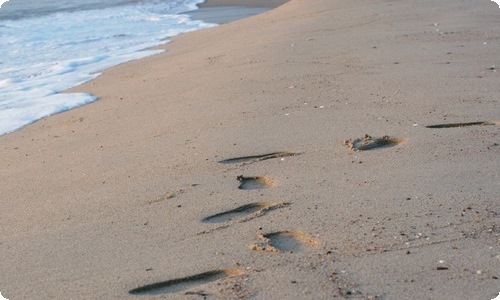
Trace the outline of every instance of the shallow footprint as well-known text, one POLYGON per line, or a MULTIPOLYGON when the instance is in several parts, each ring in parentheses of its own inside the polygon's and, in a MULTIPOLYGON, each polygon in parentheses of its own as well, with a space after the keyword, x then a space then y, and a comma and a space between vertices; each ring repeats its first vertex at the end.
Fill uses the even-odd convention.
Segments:
POLYGON ((379 148, 386 148, 394 146, 404 141, 404 138, 384 136, 379 138, 374 138, 367 134, 363 138, 359 138, 354 140, 350 139, 345 141, 344 144, 352 150, 357 151, 362 151, 371 150, 379 148))
POLYGON ((290 204, 285 202, 280 203, 266 202, 258 202, 244 205, 234 209, 220 213, 209 216, 203 219, 202 222, 209 223, 220 223, 232 220, 236 218, 241 218, 237 221, 244 222, 250 220, 263 215, 267 212, 275 209, 285 207, 290 204))
POLYGON ((240 182, 239 189, 248 190, 257 189, 261 189, 270 187, 273 185, 273 181, 266 176, 261 176, 245 177, 242 175, 238 176, 237 175, 237 180, 240 182))
POLYGON ((273 252, 287 252, 294 253, 303 251, 311 247, 318 247, 320 243, 313 237, 301 231, 293 230, 295 231, 284 231, 271 233, 262 235, 263 234, 259 234, 259 238, 262 242, 251 244, 250 247, 253 250, 273 252))
POLYGON ((475 126, 494 125, 500 125, 500 121, 498 120, 495 120, 491 121, 483 121, 477 122, 459 123, 439 124, 426 126, 426 128, 449 128, 462 127, 475 126))
POLYGON ((183 189, 179 189, 177 190, 165 192, 164 194, 159 195, 152 199, 145 202, 148 205, 160 202, 171 199, 185 193, 185 190, 183 189))
POLYGON ((190 288, 194 286, 204 284, 218 280, 222 278, 233 276, 240 276, 244 274, 243 270, 235 269, 228 269, 224 270, 219 270, 211 271, 187 277, 164 281, 151 284, 139 287, 129 291, 130 294, 137 295, 155 295, 169 293, 174 293, 182 291, 190 288))
POLYGON ((280 152, 275 152, 266 154, 250 156, 236 157, 237 158, 226 159, 218 162, 220 163, 227 164, 244 163, 249 164, 270 159, 286 157, 293 156, 301 154, 299 153, 298 153, 282 151, 280 152))

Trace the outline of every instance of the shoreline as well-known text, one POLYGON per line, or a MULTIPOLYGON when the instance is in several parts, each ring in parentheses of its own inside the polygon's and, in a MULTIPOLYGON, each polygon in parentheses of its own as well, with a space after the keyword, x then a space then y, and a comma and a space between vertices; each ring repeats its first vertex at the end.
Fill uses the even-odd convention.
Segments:
MULTIPOLYGON (((2 115, 10 122, 4 122, 0 131, 0 135, 5 135, 11 133, 31 124, 35 123, 44 118, 48 117, 97 101, 92 95, 75 95, 70 98, 65 98, 65 102, 61 101, 57 104, 43 106, 44 103, 58 102, 47 96, 40 102, 41 106, 36 111, 33 107, 27 106, 24 110, 20 107, 14 106, 10 111, 11 116, 20 116, 9 119, 7 111, 3 111, 2 115), (38 115, 37 111, 43 111, 38 115)), ((264 12, 273 8, 271 4, 253 5, 252 1, 222 1, 222 3, 216 4, 210 3, 205 6, 201 5, 197 5, 198 9, 191 11, 186 11, 180 15, 188 16, 191 20, 198 20, 207 23, 215 23, 219 25, 253 16, 264 12)), ((117 66, 123 63, 134 60, 143 58, 151 55, 155 55, 154 50, 164 46, 164 40, 172 39, 173 35, 158 41, 157 45, 147 47, 128 54, 128 59, 122 59, 120 63, 110 66, 106 60, 103 62, 106 67, 102 70, 98 65, 94 68, 95 70, 86 74, 81 74, 79 82, 67 75, 64 79, 52 78, 54 82, 67 82, 65 85, 52 88, 55 90, 64 89, 56 93, 64 95, 65 91, 85 83, 85 80, 91 81, 96 78, 92 74, 105 72, 108 68, 117 66)), ((198 30, 203 29, 202 25, 198 30)), ((277 5, 279 1, 274 1, 277 5)), ((72 77, 76 79, 76 74, 72 77)), ((28 100, 28 95, 24 97, 28 100)), ((49 82, 47 85, 51 86, 49 82)))
POLYGON ((195 19, 210 23, 216 23, 220 25, 260 14, 275 8, 284 4, 291 0, 279 0, 267 1, 261 0, 257 1, 247 0, 209 0, 198 5, 198 9, 184 13, 195 19))
POLYGON ((450 299, 492 299, 497 296, 500 265, 498 182, 498 75, 494 70, 500 33, 494 25, 499 16, 495 4, 447 1, 418 3, 408 0, 384 3, 319 0, 311 3, 296 0, 254 17, 178 36, 162 47, 168 52, 112 67, 96 79, 68 91, 97 94, 99 101, 42 120, 0 138, 0 176, 3 210, 0 243, 2 295, 9 299, 137 299, 139 293, 179 300, 202 295, 222 299, 326 299, 348 297, 379 299, 429 298, 450 299), (356 152, 372 140, 384 147, 356 152))
POLYGON ((256 7, 262 7, 275 8, 284 4, 291 0, 268 0, 270 1, 262 0, 207 0, 199 5, 200 8, 212 7, 221 6, 233 6, 256 7))

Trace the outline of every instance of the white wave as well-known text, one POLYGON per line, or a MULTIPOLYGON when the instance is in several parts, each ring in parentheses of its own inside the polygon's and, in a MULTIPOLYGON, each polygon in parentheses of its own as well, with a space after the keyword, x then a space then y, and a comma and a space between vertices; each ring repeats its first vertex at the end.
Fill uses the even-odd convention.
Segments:
POLYGON ((1 9, 2 5, 9 1, 10 0, 0 0, 0 7, 1 9))
POLYGON ((172 1, 155 4, 132 6, 111 7, 92 11, 59 12, 54 14, 33 18, 0 21, 0 104, 0 135, 16 130, 41 118, 67 110, 96 100, 95 96, 80 94, 59 94, 59 92, 95 78, 104 69, 128 61, 156 54, 162 51, 145 49, 168 42, 166 38, 197 29, 208 27, 214 25, 192 20, 188 16, 172 13, 193 9, 199 0, 172 1))

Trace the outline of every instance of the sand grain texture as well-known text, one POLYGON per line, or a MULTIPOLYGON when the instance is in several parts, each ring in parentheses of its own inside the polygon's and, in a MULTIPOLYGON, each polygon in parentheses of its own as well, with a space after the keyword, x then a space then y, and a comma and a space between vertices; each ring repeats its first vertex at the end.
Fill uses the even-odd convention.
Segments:
POLYGON ((468 126, 435 129, 427 125, 467 123, 500 119, 498 73, 488 68, 498 63, 500 9, 490 1, 443 0, 439 1, 383 1, 293 0, 276 9, 254 17, 177 37, 165 46, 167 53, 113 67, 96 80, 72 89, 99 95, 99 102, 48 118, 0 138, 0 208, 0 290, 7 299, 138 299, 128 291, 157 283, 169 293, 156 295, 168 299, 196 299, 202 296, 223 299, 330 299, 336 297, 377 299, 493 299, 500 291, 499 126, 468 126), (217 212, 229 212, 247 203, 291 203, 289 205, 245 222, 229 221, 224 229, 207 232, 214 226, 200 220, 217 212), (406 138, 403 144, 374 151, 347 151, 342 142, 365 134, 406 138), (220 160, 273 153, 282 149, 299 149, 303 154, 245 164, 221 164, 220 160), (265 174, 278 183, 261 190, 238 190, 236 176, 265 174), (256 231, 268 237, 282 252, 252 251, 247 246, 255 241, 256 231), (290 232, 303 232, 320 242, 314 248, 299 242, 290 232), (229 270, 245 270, 242 276, 225 276, 229 270), (290 253, 298 244, 304 251, 290 253), (177 278, 187 284, 177 288, 177 278))

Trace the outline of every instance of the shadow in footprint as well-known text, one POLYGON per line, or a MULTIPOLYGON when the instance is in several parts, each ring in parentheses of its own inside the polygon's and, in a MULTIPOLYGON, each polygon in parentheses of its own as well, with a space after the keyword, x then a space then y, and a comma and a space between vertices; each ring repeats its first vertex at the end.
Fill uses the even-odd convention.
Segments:
POLYGON ((500 121, 482 121, 478 122, 458 123, 441 124, 433 125, 426 126, 426 128, 438 128, 436 129, 443 128, 452 128, 461 127, 476 126, 495 125, 499 125, 500 123, 500 121))
POLYGON ((247 190, 260 189, 271 187, 273 185, 273 181, 266 176, 263 176, 245 177, 241 175, 236 177, 239 182, 240 182, 239 189, 247 190))
POLYGON ((137 295, 154 295, 179 292, 190 288, 194 286, 204 284, 218 280, 222 278, 233 276, 239 276, 244 274, 243 270, 233 269, 227 269, 225 270, 219 270, 211 271, 187 277, 159 282, 139 287, 129 291, 130 294, 137 295))
POLYGON ((282 151, 280 152, 275 152, 266 154, 250 156, 246 156, 233 158, 219 161, 219 163, 226 164, 233 164, 240 163, 249 164, 266 160, 270 159, 287 157, 301 154, 302 153, 298 153, 282 151))
POLYGON ((209 216, 203 219, 202 222, 207 223, 220 223, 230 221, 237 218, 239 222, 244 222, 255 218, 263 215, 269 211, 279 208, 285 207, 290 204, 285 202, 280 203, 266 202, 259 202, 247 204, 231 210, 209 216))
POLYGON ((404 140, 403 138, 395 137, 384 136, 379 138, 374 138, 367 134, 363 138, 359 138, 354 140, 350 139, 345 141, 344 144, 352 150, 357 151, 363 151, 377 149, 382 148, 386 148, 395 146, 403 142, 404 140))
POLYGON ((284 231, 271 233, 262 235, 263 234, 259 234, 259 238, 262 242, 255 243, 249 246, 253 250, 273 252, 284 252, 295 253, 303 251, 311 247, 318 247, 320 243, 313 237, 301 231, 294 230, 296 231, 284 231))

